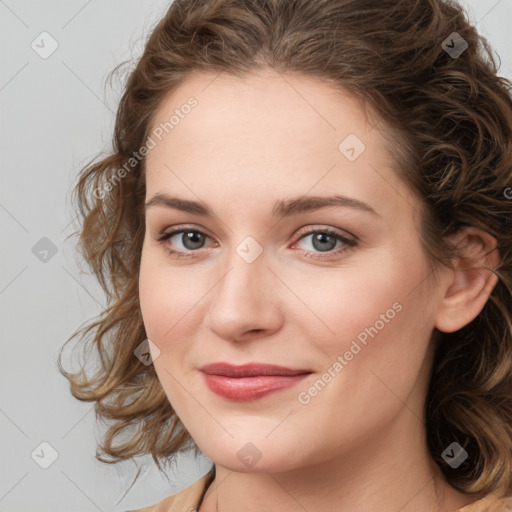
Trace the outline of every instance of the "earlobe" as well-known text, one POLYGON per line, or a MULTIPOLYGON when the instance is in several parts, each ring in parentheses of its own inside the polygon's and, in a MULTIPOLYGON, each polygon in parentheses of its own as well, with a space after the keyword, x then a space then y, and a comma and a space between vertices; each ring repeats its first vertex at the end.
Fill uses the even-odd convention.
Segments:
POLYGON ((499 263, 499 256, 496 247, 496 239, 487 233, 476 228, 464 228, 457 236, 457 244, 460 250, 460 257, 456 259, 454 271, 447 270, 446 278, 443 282, 443 295, 439 304, 435 325, 438 330, 444 332, 453 332, 463 327, 475 319, 484 307, 498 280, 497 276, 490 270, 496 268, 499 263))

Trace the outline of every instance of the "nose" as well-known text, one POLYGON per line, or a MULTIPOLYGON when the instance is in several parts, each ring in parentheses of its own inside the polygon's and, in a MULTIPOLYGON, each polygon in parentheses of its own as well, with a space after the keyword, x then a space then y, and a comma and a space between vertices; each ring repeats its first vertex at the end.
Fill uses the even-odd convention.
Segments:
POLYGON ((229 262, 228 270, 213 289, 210 296, 210 304, 204 319, 205 326, 219 337, 229 341, 237 341, 250 340, 261 337, 266 337, 280 329, 283 319, 279 298, 279 283, 272 272, 267 268, 266 261, 262 255, 251 263, 245 261, 235 251, 229 262))

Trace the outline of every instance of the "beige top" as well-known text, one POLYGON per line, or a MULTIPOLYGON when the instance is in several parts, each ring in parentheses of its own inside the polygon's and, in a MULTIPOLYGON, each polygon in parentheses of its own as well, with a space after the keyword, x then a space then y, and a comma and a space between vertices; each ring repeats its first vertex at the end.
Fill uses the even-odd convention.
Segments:
MULTIPOLYGON (((215 474, 213 469, 190 486, 175 494, 165 498, 155 505, 129 512, 197 512, 208 487, 214 479, 215 474)), ((454 512, 512 512, 512 497, 499 499, 492 495, 489 495, 459 509, 454 512)))

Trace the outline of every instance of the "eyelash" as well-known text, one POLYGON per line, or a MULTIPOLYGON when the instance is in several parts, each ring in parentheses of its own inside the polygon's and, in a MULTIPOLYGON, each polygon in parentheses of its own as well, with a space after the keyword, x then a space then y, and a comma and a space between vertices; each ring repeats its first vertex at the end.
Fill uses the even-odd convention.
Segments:
MULTIPOLYGON (((301 234, 295 243, 312 234, 326 234, 343 243, 343 247, 324 252, 308 251, 303 249, 299 250, 303 253, 305 257, 320 260, 330 259, 334 256, 337 256, 346 251, 356 246, 358 241, 347 238, 332 229, 326 228, 309 230, 301 234), (326 256, 317 256, 325 253, 326 256), (311 256, 312 252, 316 256, 311 256)), ((168 253, 174 257, 186 259, 194 258, 193 253, 197 253, 202 252, 202 248, 197 250, 179 251, 169 247, 164 243, 173 236, 177 234, 189 232, 200 233, 206 237, 211 238, 205 233, 199 229, 191 228, 185 228, 181 227, 162 234, 157 238, 158 243, 163 246, 168 253)))

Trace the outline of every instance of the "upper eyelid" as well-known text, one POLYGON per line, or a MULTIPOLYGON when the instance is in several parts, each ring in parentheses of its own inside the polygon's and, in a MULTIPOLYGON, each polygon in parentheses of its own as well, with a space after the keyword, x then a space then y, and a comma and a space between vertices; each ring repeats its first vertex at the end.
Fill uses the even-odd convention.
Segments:
POLYGON ((208 231, 201 228, 192 227, 188 226, 178 226, 173 227, 168 230, 164 230, 158 237, 160 239, 164 237, 168 237, 175 236, 181 233, 189 231, 193 231, 198 232, 212 239, 214 238, 208 232, 208 231))
POLYGON ((297 233, 297 237, 301 237, 304 235, 314 234, 316 232, 326 232, 348 239, 352 240, 357 241, 357 237, 351 233, 345 230, 341 230, 340 228, 330 227, 323 227, 320 225, 315 225, 319 227, 309 227, 301 228, 297 233))

